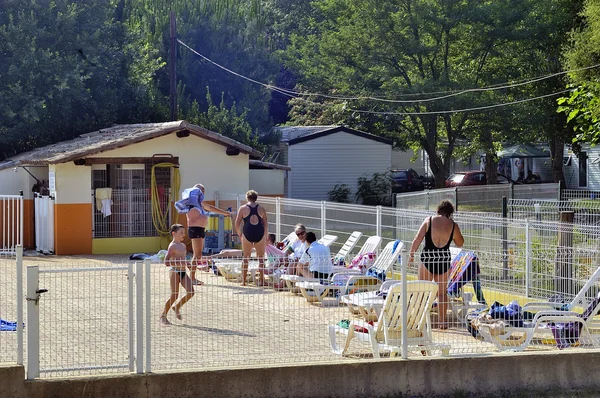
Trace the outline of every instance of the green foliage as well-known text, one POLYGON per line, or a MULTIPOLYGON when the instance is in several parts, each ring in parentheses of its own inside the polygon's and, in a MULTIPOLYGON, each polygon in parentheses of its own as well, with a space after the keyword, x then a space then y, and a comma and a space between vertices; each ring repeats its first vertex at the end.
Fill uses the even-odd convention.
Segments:
POLYGON ((333 202, 344 203, 350 203, 350 195, 351 191, 350 187, 346 184, 335 184, 332 190, 328 191, 328 200, 333 202))
POLYGON ((357 0, 350 3, 342 0, 316 0, 313 4, 316 10, 304 29, 291 36, 291 44, 282 56, 286 65, 301 74, 299 83, 308 90, 332 95, 363 98, 344 101, 310 97, 311 103, 297 100, 291 115, 298 121, 319 119, 332 123, 344 123, 349 126, 392 138, 396 147, 419 146, 426 150, 438 186, 450 171, 450 163, 459 141, 466 139, 474 145, 473 150, 493 151, 494 143, 512 138, 516 141, 529 138, 524 132, 534 130, 539 136, 543 132, 534 116, 554 115, 554 108, 540 110, 540 106, 496 108, 491 111, 435 114, 435 112, 478 107, 530 97, 534 92, 520 89, 447 95, 441 100, 429 101, 434 95, 421 94, 453 92, 537 76, 551 71, 556 72, 560 65, 536 61, 556 58, 564 25, 571 15, 566 13, 563 1, 510 0, 501 2, 468 0, 464 1, 419 0, 409 2, 385 1, 376 4, 368 0, 357 0), (375 102, 367 99, 372 96, 403 100, 403 102, 375 102), (372 114, 354 111, 356 109, 370 110, 372 114), (529 68, 530 64, 539 66, 542 71, 529 68), (555 53, 543 52, 549 47, 555 53))
MULTIPOLYGON (((245 109, 241 114, 237 114, 235 103, 228 109, 223 99, 224 94, 222 94, 220 105, 218 106, 213 103, 209 88, 207 86, 206 91, 206 100, 208 104, 208 108, 206 112, 201 112, 197 101, 192 101, 187 112, 180 108, 180 116, 192 123, 226 136, 244 144, 248 145, 262 151, 265 147, 258 142, 258 137, 252 133, 252 129, 246 118, 247 114, 245 109)), ((181 85, 179 91, 182 91, 181 85)))
POLYGON ((375 173, 369 178, 368 176, 364 175, 358 178, 358 186, 356 194, 356 199, 362 201, 362 204, 369 205, 380 205, 391 206, 391 187, 393 179, 390 172, 385 173, 375 173))
POLYGON ((564 55, 566 67, 572 71, 569 75, 571 91, 570 95, 559 99, 558 111, 565 114, 570 125, 576 134, 572 142, 587 142, 595 144, 600 142, 600 70, 596 68, 586 68, 599 63, 600 55, 600 3, 594 0, 585 0, 584 9, 581 15, 583 24, 581 29, 575 30, 571 33, 571 43, 564 55))
POLYGON ((63 0, 44 2, 29 0, 3 2, 0 17, 0 136, 0 158, 39 146, 66 139, 116 123, 126 123, 162 119, 164 110, 154 100, 160 96, 154 88, 151 77, 161 64, 154 51, 142 42, 139 35, 115 19, 115 8, 113 2, 75 2, 63 0))

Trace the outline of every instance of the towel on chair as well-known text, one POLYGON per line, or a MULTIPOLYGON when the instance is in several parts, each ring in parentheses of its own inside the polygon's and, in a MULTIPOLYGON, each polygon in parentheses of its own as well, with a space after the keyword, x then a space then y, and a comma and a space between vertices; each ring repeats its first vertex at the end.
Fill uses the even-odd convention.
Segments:
POLYGON ((96 202, 97 210, 101 212, 105 217, 112 215, 111 209, 112 199, 111 201, 112 192, 112 188, 97 188, 95 191, 96 202))
POLYGON ((17 329, 17 322, 10 322, 3 319, 0 319, 0 331, 16 331, 17 329))
POLYGON ((182 192, 182 199, 176 202, 174 206, 177 212, 181 214, 187 213, 193 208, 198 209, 201 214, 207 214, 207 213, 202 206, 202 202, 204 199, 204 195, 200 188, 195 187, 186 189, 182 192))

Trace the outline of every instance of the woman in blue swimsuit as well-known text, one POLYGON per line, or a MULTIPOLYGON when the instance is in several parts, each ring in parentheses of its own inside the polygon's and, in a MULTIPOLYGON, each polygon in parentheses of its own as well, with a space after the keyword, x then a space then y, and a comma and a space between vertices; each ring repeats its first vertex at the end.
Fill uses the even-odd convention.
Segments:
POLYGON ((459 227, 452 219, 454 208, 451 202, 444 200, 438 206, 436 216, 426 218, 422 224, 412 243, 409 255, 409 263, 414 262, 414 253, 425 238, 425 244, 421 254, 421 264, 419 267, 419 279, 429 281, 434 280, 438 285, 438 296, 439 328, 446 329, 447 327, 445 320, 448 302, 447 293, 447 285, 452 257, 449 250, 450 244, 454 241, 456 247, 461 247, 464 243, 464 238, 459 227))
POLYGON ((240 206, 235 223, 236 230, 242 241, 243 260, 242 261, 242 285, 246 285, 248 262, 253 247, 256 251, 256 255, 259 262, 259 285, 264 285, 264 262, 266 243, 266 239, 268 228, 267 214, 264 208, 256 203, 258 195, 255 190, 249 190, 246 194, 247 204, 240 206))

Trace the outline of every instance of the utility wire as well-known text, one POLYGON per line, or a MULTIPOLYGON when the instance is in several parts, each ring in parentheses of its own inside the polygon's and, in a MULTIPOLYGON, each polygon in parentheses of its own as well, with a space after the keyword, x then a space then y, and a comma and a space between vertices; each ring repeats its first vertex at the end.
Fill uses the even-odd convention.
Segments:
MULTIPOLYGON (((447 98, 471 92, 482 92, 516 87, 540 81, 560 75, 577 71, 592 69, 600 66, 599 64, 572 70, 560 72, 516 83, 499 86, 495 86, 463 90, 439 97, 415 100, 393 100, 375 97, 344 97, 313 93, 302 93, 264 83, 245 76, 229 69, 219 64, 198 52, 177 38, 177 42, 208 62, 225 71, 238 77, 289 97, 298 99, 311 104, 319 106, 331 106, 328 104, 319 103, 302 98, 304 96, 317 96, 330 99, 343 100, 353 100, 366 99, 376 101, 394 103, 413 103, 430 102, 447 98)), ((396 112, 374 111, 355 109, 347 109, 348 111, 360 113, 384 115, 426 115, 456 113, 476 111, 511 105, 559 95, 571 91, 567 89, 557 92, 536 97, 519 100, 486 106, 454 110, 435 111, 425 112, 396 112)))

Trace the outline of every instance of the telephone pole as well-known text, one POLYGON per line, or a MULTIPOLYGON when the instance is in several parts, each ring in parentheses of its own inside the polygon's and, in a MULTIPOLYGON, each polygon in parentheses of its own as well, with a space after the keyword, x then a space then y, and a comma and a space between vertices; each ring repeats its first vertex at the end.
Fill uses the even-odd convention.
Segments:
POLYGON ((177 91, 176 82, 176 53, 177 49, 176 26, 175 12, 171 10, 170 15, 170 70, 169 74, 170 86, 170 103, 171 121, 175 121, 177 118, 177 102, 176 89, 177 91))

